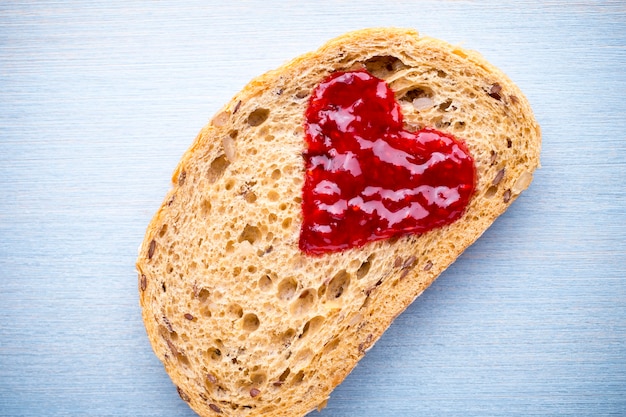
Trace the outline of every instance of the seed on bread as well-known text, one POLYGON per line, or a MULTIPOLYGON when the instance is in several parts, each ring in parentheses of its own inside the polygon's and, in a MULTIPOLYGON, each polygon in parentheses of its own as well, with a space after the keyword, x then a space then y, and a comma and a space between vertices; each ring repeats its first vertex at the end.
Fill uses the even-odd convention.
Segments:
POLYGON ((502 90, 502 86, 498 83, 497 82, 493 84, 492 84, 489 90, 488 94, 493 98, 499 101, 501 100, 501 96, 500 94, 502 90))
POLYGON ((269 116, 270 111, 265 108, 257 108, 248 115, 247 122, 250 127, 255 127, 259 126, 265 122, 269 116))
POLYGON ((519 194, 523 191, 527 189, 531 182, 533 176, 531 172, 525 171, 518 178, 514 184, 511 190, 512 194, 519 194))
POLYGON ((433 265, 432 261, 428 260, 430 261, 425 262, 427 263, 425 264, 423 269, 424 271, 428 271, 432 269, 433 265))
POLYGON ((504 193, 503 195, 503 199, 504 203, 509 203, 511 199, 512 194, 511 193, 511 189, 507 189, 504 193))
POLYGON ((156 244, 155 240, 151 240, 149 245, 148 252, 148 257, 149 261, 153 256, 155 251, 156 245, 156 244))
POLYGON ((505 168, 501 168, 497 173, 492 182, 492 186, 496 186, 501 182, 504 177, 505 172, 505 168))
POLYGON ((177 391, 180 397, 183 401, 188 402, 190 401, 190 397, 179 387, 177 387, 177 391))

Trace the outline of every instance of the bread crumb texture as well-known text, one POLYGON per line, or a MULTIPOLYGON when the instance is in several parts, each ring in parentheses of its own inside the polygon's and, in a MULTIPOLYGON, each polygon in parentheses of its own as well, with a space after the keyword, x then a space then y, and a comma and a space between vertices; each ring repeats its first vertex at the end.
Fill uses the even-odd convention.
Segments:
POLYGON ((318 49, 253 80, 214 116, 184 155, 173 175, 173 186, 149 226, 137 262, 142 313, 149 339, 184 401, 202 416, 299 416, 324 406, 333 388, 341 382, 395 318, 499 216, 531 182, 533 172, 539 165, 540 131, 524 94, 502 73, 477 54, 405 29, 365 29, 336 38, 318 49), (474 197, 461 220, 430 232, 371 243, 356 249, 320 256, 306 256, 298 250, 303 180, 304 114, 312 89, 332 72, 364 68, 390 85, 401 105, 407 131, 431 127, 464 139, 475 160, 478 180, 474 197))

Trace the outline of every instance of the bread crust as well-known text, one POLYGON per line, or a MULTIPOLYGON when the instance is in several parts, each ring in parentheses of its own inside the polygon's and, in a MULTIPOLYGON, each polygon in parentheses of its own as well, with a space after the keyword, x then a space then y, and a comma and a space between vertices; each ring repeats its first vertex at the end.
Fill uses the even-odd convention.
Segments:
POLYGON ((316 51, 300 56, 279 68, 254 79, 230 100, 200 132, 172 174, 173 185, 148 227, 137 262, 142 313, 149 340, 182 397, 201 416, 298 416, 324 405, 332 390, 342 381, 400 313, 434 281, 528 186, 539 163, 541 132, 526 98, 511 80, 477 53, 405 29, 379 28, 351 32, 330 41, 316 51), (477 178, 476 191, 463 217, 453 224, 423 234, 370 243, 360 248, 319 256, 305 256, 298 248, 304 146, 304 113, 312 89, 330 73, 363 67, 389 84, 401 105, 407 130, 431 127, 463 139, 475 159, 477 178))

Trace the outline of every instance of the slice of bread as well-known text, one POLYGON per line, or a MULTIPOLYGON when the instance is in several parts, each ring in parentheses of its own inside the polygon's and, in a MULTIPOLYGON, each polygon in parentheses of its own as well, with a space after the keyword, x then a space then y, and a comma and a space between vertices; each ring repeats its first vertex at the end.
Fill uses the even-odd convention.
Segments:
POLYGON ((500 216, 532 180, 533 171, 539 166, 540 130, 528 102, 517 86, 478 54, 407 30, 386 28, 354 31, 255 79, 222 108, 201 131, 173 173, 173 187, 149 225, 137 262, 141 306, 148 337, 183 399, 201 416, 300 416, 324 405, 334 387, 338 386, 390 324, 444 270, 500 216), (358 248, 312 257, 299 251, 305 142, 304 116, 312 90, 333 72, 362 68, 387 82, 401 106, 407 130, 430 127, 462 139, 474 158, 477 180, 475 193, 460 220, 425 233, 372 242, 358 248))

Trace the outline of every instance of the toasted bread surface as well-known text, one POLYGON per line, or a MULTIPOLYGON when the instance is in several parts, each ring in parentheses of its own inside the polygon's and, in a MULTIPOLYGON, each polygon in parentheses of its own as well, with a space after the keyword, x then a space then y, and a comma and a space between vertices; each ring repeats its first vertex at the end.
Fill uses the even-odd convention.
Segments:
POLYGON ((332 390, 343 380, 396 317, 440 275, 529 185, 539 164, 541 133, 526 97, 509 78, 476 53, 404 29, 384 28, 351 32, 251 81, 205 125, 174 171, 172 188, 148 227, 137 261, 142 312, 149 340, 183 399, 201 416, 298 416, 324 405, 332 390), (477 177, 476 190, 462 218, 452 224, 426 233, 373 242, 359 248, 317 256, 307 256, 298 249, 304 169, 304 115, 312 89, 332 72, 362 68, 387 82, 400 104, 407 129, 433 128, 462 139, 474 158, 477 177))

